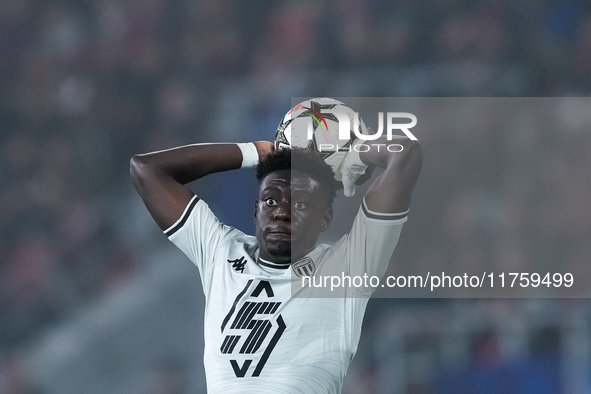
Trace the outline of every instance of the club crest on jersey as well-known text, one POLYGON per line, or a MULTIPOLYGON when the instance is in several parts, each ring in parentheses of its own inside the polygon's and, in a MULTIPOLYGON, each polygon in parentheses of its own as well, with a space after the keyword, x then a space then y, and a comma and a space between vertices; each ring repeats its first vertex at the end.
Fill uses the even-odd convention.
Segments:
POLYGON ((233 260, 227 259, 228 263, 232 264, 232 267, 236 272, 243 273, 247 261, 246 260, 244 256, 242 256, 238 259, 233 260))
POLYGON ((299 277, 306 277, 304 276, 310 277, 314 275, 315 271, 315 265, 312 259, 308 257, 305 257, 295 262, 292 266, 293 272, 299 277))

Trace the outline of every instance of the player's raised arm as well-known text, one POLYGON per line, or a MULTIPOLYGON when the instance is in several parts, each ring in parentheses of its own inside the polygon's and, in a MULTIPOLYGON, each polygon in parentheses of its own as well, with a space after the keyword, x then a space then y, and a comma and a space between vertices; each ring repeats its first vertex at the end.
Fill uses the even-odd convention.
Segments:
POLYGON ((352 195, 355 181, 361 175, 367 166, 374 166, 384 168, 384 172, 373 182, 365 196, 367 208, 372 211, 382 213, 399 213, 409 210, 412 192, 421 169, 422 163, 422 154, 418 141, 412 140, 405 136, 393 136, 390 141, 385 137, 365 142, 366 147, 356 147, 359 153, 353 152, 348 154, 343 163, 343 182, 346 194, 352 195))
POLYGON ((131 179, 135 187, 158 226, 164 230, 170 227, 182 214, 194 194, 184 185, 209 174, 236 169, 254 164, 245 161, 254 161, 272 151, 273 143, 265 141, 254 142, 255 154, 251 146, 244 144, 223 143, 217 144, 197 144, 184 146, 166 150, 136 155, 131 159, 130 168, 131 179), (247 155, 258 155, 255 160, 247 155))

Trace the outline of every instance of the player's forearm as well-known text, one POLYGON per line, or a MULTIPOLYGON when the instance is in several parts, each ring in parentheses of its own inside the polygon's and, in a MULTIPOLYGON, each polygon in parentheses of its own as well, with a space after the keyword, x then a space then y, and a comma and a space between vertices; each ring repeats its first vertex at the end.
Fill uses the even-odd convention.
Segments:
POLYGON ((132 178, 134 182, 140 178, 170 178, 181 184, 186 184, 209 174, 236 169, 240 168, 242 161, 242 153, 236 144, 194 144, 166 150, 137 155, 132 158, 131 165, 132 178))
POLYGON ((392 213, 403 212, 409 208, 412 193, 422 167, 422 152, 418 142, 405 137, 401 137, 388 141, 377 140, 373 146, 369 142, 370 149, 366 152, 360 152, 360 160, 368 165, 385 168, 384 172, 374 181, 366 195, 366 202, 369 208, 377 212, 392 213), (377 142, 386 144, 378 149, 377 142), (390 150, 386 148, 390 144, 390 150))

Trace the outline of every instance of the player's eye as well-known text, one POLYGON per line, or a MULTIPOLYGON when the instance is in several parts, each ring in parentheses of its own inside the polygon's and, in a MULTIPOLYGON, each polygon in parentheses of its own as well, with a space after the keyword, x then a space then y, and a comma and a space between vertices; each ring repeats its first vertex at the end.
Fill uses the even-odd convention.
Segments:
POLYGON ((301 202, 295 202, 294 204, 294 208, 299 209, 304 209, 308 206, 305 203, 301 202))
POLYGON ((277 205, 277 201, 275 199, 271 198, 268 198, 264 200, 265 204, 268 206, 273 206, 277 205))

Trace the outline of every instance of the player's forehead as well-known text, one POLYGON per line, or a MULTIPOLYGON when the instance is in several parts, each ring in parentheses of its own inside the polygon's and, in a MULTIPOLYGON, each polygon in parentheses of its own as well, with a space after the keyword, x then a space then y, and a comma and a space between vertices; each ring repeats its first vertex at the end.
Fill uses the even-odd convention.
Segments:
POLYGON ((295 170, 279 170, 269 173, 262 181, 260 187, 260 193, 269 190, 279 190, 293 193, 297 192, 314 193, 318 192, 321 188, 321 184, 305 173, 295 170))

